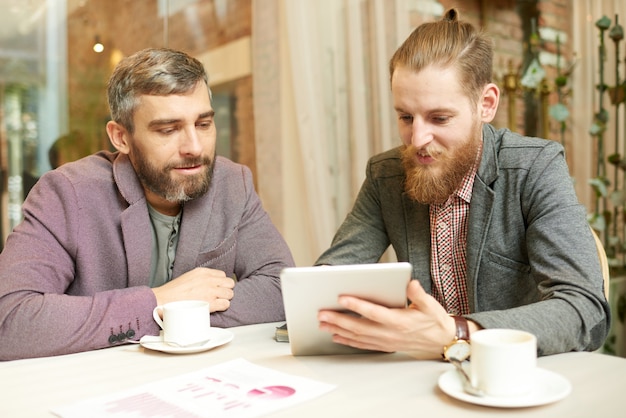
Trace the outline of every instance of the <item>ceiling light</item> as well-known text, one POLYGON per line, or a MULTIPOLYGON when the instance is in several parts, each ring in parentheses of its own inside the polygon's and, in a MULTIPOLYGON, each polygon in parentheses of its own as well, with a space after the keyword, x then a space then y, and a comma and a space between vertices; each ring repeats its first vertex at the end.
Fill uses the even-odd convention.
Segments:
POLYGON ((103 52, 104 48, 104 45, 101 43, 98 35, 96 35, 95 38, 95 42, 93 46, 93 50, 97 53, 99 53, 103 52))

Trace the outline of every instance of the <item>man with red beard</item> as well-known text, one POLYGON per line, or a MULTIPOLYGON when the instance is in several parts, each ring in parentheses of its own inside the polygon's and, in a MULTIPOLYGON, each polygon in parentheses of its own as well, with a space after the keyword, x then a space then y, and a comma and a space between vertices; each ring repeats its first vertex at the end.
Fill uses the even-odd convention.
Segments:
POLYGON ((459 21, 456 10, 450 9, 442 20, 419 26, 396 51, 390 62, 391 87, 402 145, 369 159, 364 183, 352 209, 334 237, 331 247, 316 261, 315 265, 369 263, 378 261, 390 244, 400 260, 413 264, 413 278, 407 288, 408 308, 390 309, 348 295, 340 297, 339 304, 361 317, 328 310, 319 311, 320 328, 332 334, 335 342, 359 348, 384 351, 411 351, 434 357, 467 359, 471 333, 482 328, 513 328, 535 333, 540 356, 574 350, 595 350, 601 346, 609 330, 610 312, 603 290, 603 279, 593 235, 586 221, 586 212, 575 195, 561 145, 552 141, 525 137, 490 125, 497 111, 500 92, 492 80, 492 46, 489 39, 469 24, 459 21))
POLYGON ((123 59, 114 70, 107 89, 112 120, 105 127, 116 153, 102 151, 44 174, 24 202, 24 221, 12 232, 0 257, 0 360, 57 355, 113 346, 160 332, 152 314, 154 308, 167 302, 192 299, 210 301, 211 325, 221 327, 285 320, 279 278, 281 269, 295 264, 287 246, 264 210, 254 188, 250 169, 216 155, 216 129, 207 75, 201 63, 184 53, 167 49, 147 49, 123 59))

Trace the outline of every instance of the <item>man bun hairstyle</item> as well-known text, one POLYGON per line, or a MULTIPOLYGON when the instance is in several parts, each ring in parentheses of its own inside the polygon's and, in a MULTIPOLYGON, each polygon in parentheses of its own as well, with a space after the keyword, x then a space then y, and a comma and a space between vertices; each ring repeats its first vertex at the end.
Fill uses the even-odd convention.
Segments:
POLYGON ((401 67, 417 72, 431 65, 443 68, 453 67, 457 69, 460 83, 468 97, 476 104, 484 86, 492 81, 493 51, 493 43, 484 32, 478 30, 468 22, 461 21, 457 9, 451 8, 445 12, 440 20, 422 24, 413 31, 396 51, 389 62, 390 80, 392 80, 396 68, 401 67))

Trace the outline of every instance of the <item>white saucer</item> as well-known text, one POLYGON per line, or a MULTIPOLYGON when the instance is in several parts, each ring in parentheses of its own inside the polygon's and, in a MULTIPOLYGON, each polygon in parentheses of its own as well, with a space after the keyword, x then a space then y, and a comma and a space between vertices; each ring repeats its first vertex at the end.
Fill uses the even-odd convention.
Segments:
POLYGON ((211 327, 210 338, 207 342, 201 345, 197 345, 186 347, 179 347, 168 344, 162 341, 162 334, 159 336, 152 336, 148 335, 144 336, 140 339, 140 345, 147 349, 170 353, 178 354, 195 353, 209 350, 227 343, 233 339, 234 335, 230 330, 215 327, 211 327))
POLYGON ((571 392, 571 385, 569 381, 561 375, 544 369, 538 368, 536 372, 535 381, 531 392, 525 395, 510 397, 495 397, 489 396, 479 397, 471 395, 463 390, 461 381, 457 371, 454 369, 446 372, 439 377, 438 384, 442 391, 450 396, 463 401, 475 404, 495 407, 510 408, 527 407, 541 405, 555 402, 564 398, 571 392))

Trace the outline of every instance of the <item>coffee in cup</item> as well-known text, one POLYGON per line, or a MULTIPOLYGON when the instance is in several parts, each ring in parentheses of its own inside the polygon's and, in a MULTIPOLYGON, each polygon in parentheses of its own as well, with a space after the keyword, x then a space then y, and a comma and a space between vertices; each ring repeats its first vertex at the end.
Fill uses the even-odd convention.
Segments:
POLYGON ((153 316, 155 320, 163 330, 163 341, 174 346, 179 346, 184 347, 202 343, 209 340, 211 331, 209 302, 197 300, 185 300, 173 302, 158 306, 153 311, 153 316))
POLYGON ((537 354, 537 348, 536 337, 532 334, 521 330, 505 329, 484 329, 471 333, 471 348, 470 373, 473 386, 483 391, 486 395, 500 397, 525 395, 531 391, 536 370, 537 354))

